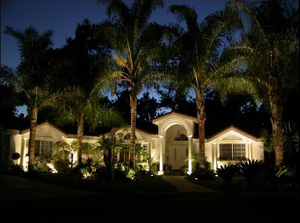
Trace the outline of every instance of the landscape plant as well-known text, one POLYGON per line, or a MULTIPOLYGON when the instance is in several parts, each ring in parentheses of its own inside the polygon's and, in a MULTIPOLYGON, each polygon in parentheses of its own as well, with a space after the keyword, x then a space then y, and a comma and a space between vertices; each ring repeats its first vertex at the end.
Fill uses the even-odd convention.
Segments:
POLYGON ((236 48, 244 50, 247 60, 243 74, 244 78, 252 81, 257 87, 261 93, 261 97, 265 104, 269 109, 271 118, 272 134, 274 138, 275 156, 275 165, 283 165, 284 156, 283 121, 284 100, 285 94, 293 89, 299 91, 299 67, 297 62, 299 59, 299 28, 298 24, 299 18, 299 11, 290 1, 277 0, 272 1, 251 2, 241 1, 237 1, 231 2, 228 6, 236 10, 242 19, 245 29, 242 34, 242 41, 236 48))
POLYGON ((205 122, 206 118, 205 111, 205 95, 213 89, 223 93, 223 95, 233 91, 238 93, 245 92, 251 92, 255 90, 252 83, 238 75, 233 75, 238 71, 238 67, 242 64, 243 57, 236 52, 227 46, 231 44, 230 40, 236 28, 241 28, 241 23, 238 18, 238 15, 228 8, 223 11, 216 12, 209 15, 200 23, 198 23, 198 15, 194 9, 185 5, 171 5, 169 9, 173 14, 177 16, 178 24, 185 21, 186 29, 177 25, 173 28, 174 32, 174 39, 171 44, 171 80, 183 91, 190 91, 191 89, 195 92, 199 138, 199 163, 202 168, 205 164, 205 122))
POLYGON ((116 82, 122 82, 126 84, 125 86, 129 88, 130 94, 130 150, 131 166, 135 169, 135 142, 136 120, 137 97, 145 86, 149 85, 161 75, 155 67, 156 60, 160 55, 160 47, 164 38, 164 28, 160 25, 154 22, 149 22, 152 13, 158 8, 163 6, 163 0, 149 0, 145 1, 139 0, 134 0, 130 6, 125 1, 115 0, 110 1, 106 0, 98 0, 99 3, 104 3, 108 4, 107 9, 109 20, 103 22, 98 31, 105 37, 110 47, 113 51, 113 57, 115 62, 115 66, 112 66, 109 75, 114 77, 116 82))
POLYGON ((19 93, 23 95, 24 102, 28 108, 28 112, 30 119, 29 150, 29 163, 28 170, 31 171, 35 162, 35 143, 36 129, 39 111, 44 108, 52 104, 55 100, 55 96, 52 91, 51 80, 52 72, 51 68, 52 62, 50 55, 52 43, 53 30, 48 30, 40 34, 35 28, 31 26, 22 31, 18 31, 11 27, 7 26, 4 32, 17 40, 21 61, 15 70, 11 69, 1 69, 1 77, 7 82, 13 85, 17 91, 19 93))
POLYGON ((244 159, 236 163, 237 166, 239 171, 238 174, 242 176, 245 180, 247 185, 247 188, 251 189, 258 184, 259 180, 263 179, 262 178, 264 168, 264 164, 263 161, 259 160, 244 159))
POLYGON ((217 170, 218 177, 221 177, 225 182, 227 186, 231 186, 231 182, 233 177, 235 177, 238 172, 238 167, 236 165, 232 164, 227 164, 229 165, 224 165, 223 167, 223 165, 219 168, 217 170))

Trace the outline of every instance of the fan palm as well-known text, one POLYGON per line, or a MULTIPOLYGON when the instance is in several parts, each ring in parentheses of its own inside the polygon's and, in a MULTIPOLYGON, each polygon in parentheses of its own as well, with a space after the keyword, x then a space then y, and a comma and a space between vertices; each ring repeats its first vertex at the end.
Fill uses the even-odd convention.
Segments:
POLYGON ((235 2, 228 5, 237 10, 240 14, 242 19, 249 29, 244 33, 242 43, 239 48, 248 49, 247 64, 247 69, 246 73, 249 79, 256 83, 262 90, 267 97, 265 99, 269 105, 271 116, 272 129, 275 141, 276 165, 281 165, 283 162, 283 148, 284 144, 282 132, 283 128, 283 123, 282 119, 283 113, 283 100, 284 90, 297 86, 299 82, 298 75, 299 69, 298 65, 299 51, 299 34, 298 30, 299 20, 299 12, 286 1, 278 0, 272 1, 263 1, 258 4, 249 4, 242 2, 235 2))
POLYGON ((126 82, 130 89, 131 134, 130 137, 131 165, 135 166, 135 141, 136 119, 137 97, 140 92, 141 92, 143 85, 148 84, 154 79, 154 74, 158 74, 153 67, 155 59, 158 55, 159 50, 158 49, 162 42, 163 36, 162 27, 154 22, 150 23, 148 21, 153 11, 157 8, 163 6, 162 0, 149 0, 145 1, 141 0, 135 0, 130 8, 129 6, 120 0, 114 0, 110 1, 104 0, 100 0, 97 2, 108 3, 107 11, 111 21, 107 21, 103 24, 104 28, 104 33, 110 46, 114 52, 114 59, 116 63, 116 69, 113 69, 111 73, 115 76, 117 82, 126 82))
POLYGON ((29 150, 29 167, 34 166, 35 154, 35 142, 36 128, 38 116, 38 112, 55 101, 53 94, 51 92, 51 66, 49 58, 49 53, 51 50, 53 31, 49 30, 40 34, 38 32, 35 28, 31 26, 23 31, 18 31, 10 27, 6 27, 5 33, 11 36, 17 40, 20 53, 21 61, 16 70, 8 69, 2 75, 5 80, 15 85, 18 92, 23 93, 26 104, 28 108, 28 113, 30 116, 30 127, 29 150))
POLYGON ((175 34, 174 49, 175 60, 178 61, 174 70, 177 84, 184 90, 193 89, 196 97, 197 117, 199 132, 199 149, 200 157, 199 162, 201 166, 205 166, 205 94, 214 89, 219 91, 225 94, 231 91, 240 92, 254 92, 255 89, 252 84, 241 76, 233 75, 238 69, 242 65, 243 57, 239 55, 236 51, 225 47, 227 36, 232 36, 233 27, 238 27, 241 25, 238 21, 237 15, 229 10, 222 11, 214 13, 205 18, 205 20, 199 24, 198 21, 198 16, 195 10, 185 5, 171 5, 169 9, 173 14, 177 15, 178 24, 183 21, 186 23, 186 29, 179 27, 177 34, 175 34), (223 48, 224 52, 220 53, 223 48))

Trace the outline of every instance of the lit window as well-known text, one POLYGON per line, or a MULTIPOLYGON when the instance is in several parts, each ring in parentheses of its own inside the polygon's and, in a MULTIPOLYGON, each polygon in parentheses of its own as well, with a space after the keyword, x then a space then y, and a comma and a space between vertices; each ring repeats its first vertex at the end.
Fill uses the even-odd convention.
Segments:
MULTIPOLYGON (((130 133, 128 133, 124 136, 124 140, 130 140, 130 133)), ((135 138, 136 139, 137 139, 136 135, 135 138)))
POLYGON ((186 135, 182 134, 178 134, 174 137, 174 141, 188 141, 188 139, 186 135))
POLYGON ((244 159, 245 157, 246 152, 245 151, 245 144, 220 144, 220 159, 223 160, 237 160, 244 159))
POLYGON ((36 140, 35 143, 35 156, 52 156, 52 141, 48 141, 36 140))

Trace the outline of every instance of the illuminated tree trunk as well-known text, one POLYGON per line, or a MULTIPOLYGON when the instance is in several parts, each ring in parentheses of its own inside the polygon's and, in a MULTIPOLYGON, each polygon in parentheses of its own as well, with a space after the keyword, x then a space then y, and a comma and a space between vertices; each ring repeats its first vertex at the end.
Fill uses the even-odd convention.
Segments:
POLYGON ((196 97, 197 116, 198 125, 199 133, 199 163, 201 167, 204 167, 205 163, 205 121, 206 120, 205 113, 205 102, 203 94, 201 93, 199 89, 195 89, 196 97))
POLYGON ((77 159, 78 165, 82 164, 82 143, 83 139, 84 125, 84 119, 85 118, 81 117, 80 118, 77 125, 77 136, 78 140, 77 153, 77 159))
POLYGON ((29 170, 31 170, 32 169, 35 162, 34 163, 35 157, 35 146, 36 130, 38 114, 38 108, 34 107, 31 112, 30 127, 29 147, 29 170))
POLYGON ((133 86, 131 86, 130 95, 130 101, 131 119, 131 124, 130 141, 130 161, 133 168, 135 168, 135 140, 136 122, 136 113, 137 101, 137 97, 134 91, 133 86))
POLYGON ((282 134, 283 130, 283 126, 282 119, 283 111, 279 95, 278 87, 278 83, 276 78, 270 74, 267 86, 268 92, 268 96, 270 105, 271 113, 271 121, 273 134, 275 138, 275 164, 278 166, 283 164, 283 136, 282 134))

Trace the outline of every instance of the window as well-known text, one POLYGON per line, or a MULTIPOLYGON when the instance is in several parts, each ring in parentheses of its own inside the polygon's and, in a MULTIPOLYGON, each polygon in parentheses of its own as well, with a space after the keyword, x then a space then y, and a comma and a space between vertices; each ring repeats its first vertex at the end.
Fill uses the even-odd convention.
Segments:
POLYGON ((220 144, 220 159, 223 160, 239 160, 245 158, 245 153, 246 155, 245 148, 245 144, 220 144))
POLYGON ((52 156, 52 141, 48 141, 36 140, 35 143, 35 156, 52 156))
POLYGON ((188 139, 186 135, 182 134, 178 134, 174 137, 174 141, 188 141, 188 139))
POLYGON ((245 148, 245 144, 233 144, 233 159, 236 160, 244 159, 246 157, 245 153, 246 155, 245 148))
MULTIPOLYGON (((128 133, 124 136, 124 140, 130 140, 130 133, 128 133)), ((136 139, 137 139, 136 135, 135 138, 136 139)))

